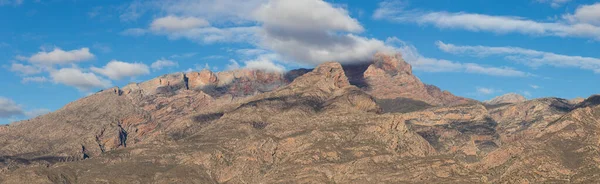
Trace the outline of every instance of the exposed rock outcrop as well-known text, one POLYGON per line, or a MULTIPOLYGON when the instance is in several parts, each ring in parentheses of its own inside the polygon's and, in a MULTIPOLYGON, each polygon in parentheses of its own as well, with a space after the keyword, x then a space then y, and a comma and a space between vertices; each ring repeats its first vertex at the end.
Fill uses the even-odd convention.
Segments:
POLYGON ((476 101, 456 96, 447 91, 442 91, 435 86, 423 84, 412 72, 412 67, 406 62, 405 62, 400 54, 392 55, 388 55, 383 53, 379 53, 374 56, 373 64, 361 66, 350 66, 346 73, 355 73, 354 76, 360 75, 361 69, 365 69, 362 74, 362 78, 357 77, 352 81, 363 82, 358 86, 363 86, 367 91, 371 95, 378 99, 391 99, 406 98, 414 100, 422 101, 431 105, 436 106, 457 105, 470 103, 476 101))
POLYGON ((208 86, 217 86, 219 82, 218 77, 218 76, 211 71, 206 69, 199 72, 190 72, 186 74, 187 80, 188 78, 188 83, 189 89, 200 89, 204 88, 208 86))

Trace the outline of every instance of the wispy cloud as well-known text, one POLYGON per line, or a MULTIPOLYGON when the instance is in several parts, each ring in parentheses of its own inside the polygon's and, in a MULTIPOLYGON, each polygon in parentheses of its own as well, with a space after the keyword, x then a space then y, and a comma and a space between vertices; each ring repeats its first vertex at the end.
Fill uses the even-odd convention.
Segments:
POLYGON ((190 53, 178 54, 171 55, 169 58, 175 58, 173 59, 184 58, 188 58, 196 56, 199 53, 193 52, 190 53))
POLYGON ((148 31, 146 29, 138 28, 130 28, 121 32, 120 35, 127 36, 132 36, 137 37, 145 35, 148 31))
POLYGON ((537 2, 550 4, 552 7, 556 8, 560 7, 565 4, 571 1, 572 0, 536 0, 537 2))
POLYGON ((384 19, 401 23, 416 23, 422 25, 431 25, 443 29, 458 29, 476 32, 491 32, 500 34, 517 33, 528 35, 543 36, 574 37, 588 38, 600 40, 600 28, 598 24, 598 15, 600 3, 579 7, 574 15, 568 14, 563 15, 561 20, 549 22, 538 21, 520 17, 510 16, 490 15, 474 13, 460 12, 431 11, 413 10, 408 9, 402 4, 384 4, 391 1, 384 1, 375 12, 373 16, 376 19, 384 19))
POLYGON ((175 61, 169 60, 162 58, 164 59, 160 59, 151 64, 151 68, 155 70, 160 70, 164 68, 174 67, 178 67, 180 65, 175 61))
POLYGON ((0 0, 0 6, 9 5, 18 6, 22 4, 23 2, 23 0, 0 0))
POLYGON ((430 58, 422 56, 415 47, 400 40, 396 38, 389 38, 387 43, 395 45, 402 54, 404 59, 413 66, 413 69, 421 71, 430 72, 459 72, 486 75, 505 77, 524 77, 533 76, 535 75, 525 72, 521 71, 508 67, 502 67, 484 66, 479 64, 473 63, 463 63, 441 59, 430 58))
POLYGON ((103 53, 108 53, 112 52, 112 51, 111 47, 105 44, 98 43, 94 43, 91 47, 103 53))
POLYGON ((20 81, 25 84, 28 83, 33 83, 31 82, 39 83, 43 83, 48 81, 49 80, 45 77, 25 77, 20 81))
POLYGON ((530 85, 531 88, 535 89, 539 89, 541 87, 537 85, 530 85))
POLYGON ((101 12, 103 8, 102 6, 96 6, 98 7, 93 7, 92 10, 91 10, 87 13, 88 15, 88 17, 93 18, 98 17, 96 16, 100 15, 101 12))
POLYGON ((208 56, 202 57, 202 59, 206 60, 210 60, 223 59, 227 57, 220 55, 212 55, 208 56))
POLYGON ((20 75, 26 76, 29 75, 33 75, 38 74, 42 72, 42 70, 40 67, 32 65, 27 65, 19 63, 12 63, 9 69, 10 69, 10 71, 18 73, 20 75))
POLYGON ((150 29, 157 31, 177 31, 193 29, 194 28, 205 27, 210 25, 209 22, 203 19, 194 17, 180 17, 169 15, 169 16, 158 18, 154 20, 153 21, 150 26, 150 29))
POLYGON ((537 67, 547 65, 557 67, 573 67, 592 71, 596 73, 600 73, 600 58, 596 58, 579 56, 572 56, 559 54, 516 47, 494 47, 477 45, 479 46, 464 46, 449 44, 439 41, 436 44, 440 50, 449 53, 477 57, 502 56, 509 60, 520 62, 532 67, 537 67))
POLYGON ((492 88, 480 87, 476 87, 476 94, 481 95, 489 95, 502 92, 502 90, 492 88))

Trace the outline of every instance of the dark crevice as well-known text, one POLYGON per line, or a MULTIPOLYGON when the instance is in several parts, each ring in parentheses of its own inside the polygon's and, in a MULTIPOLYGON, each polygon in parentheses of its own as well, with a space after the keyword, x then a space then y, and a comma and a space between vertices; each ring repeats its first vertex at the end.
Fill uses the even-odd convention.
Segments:
POLYGON ((220 112, 218 113, 204 114, 193 117, 194 122, 205 124, 207 124, 211 122, 212 121, 220 119, 224 114, 225 113, 220 112))
POLYGON ((312 71, 312 69, 296 69, 288 72, 284 75, 284 79, 285 78, 287 83, 291 83, 292 82, 297 78, 303 75, 312 71))
POLYGON ((127 147, 126 141, 127 141, 128 132, 123 128, 121 123, 119 121, 118 125, 119 129, 119 143, 118 147, 123 146, 123 147, 127 147))
POLYGON ((433 106, 425 102, 406 98, 397 98, 395 99, 377 99, 375 100, 378 106, 381 107, 384 113, 404 113, 418 111, 430 108, 435 106, 433 106))
POLYGON ((199 90, 205 93, 214 98, 218 98, 227 94, 228 94, 229 90, 229 89, 232 84, 231 84, 224 86, 211 85, 207 85, 195 90, 199 90))
POLYGON ((102 142, 102 139, 104 135, 105 129, 106 128, 103 128, 100 133, 100 134, 95 136, 96 143, 97 143, 101 151, 101 153, 104 153, 105 151, 105 146, 102 142))
POLYGON ((82 160, 82 157, 76 156, 68 156, 64 157, 54 156, 47 156, 31 158, 24 158, 16 156, 0 156, 0 163, 13 163, 27 165, 39 163, 46 163, 53 164, 61 162, 69 162, 82 160))
POLYGON ((191 89, 189 87, 189 79, 187 75, 188 74, 183 74, 184 86, 186 90, 187 90, 191 89))
POLYGON ((357 86, 357 87, 365 89, 368 89, 369 85, 365 78, 364 77, 364 73, 368 68, 370 65, 370 63, 364 63, 366 64, 362 64, 344 65, 343 67, 345 74, 349 81, 351 85, 357 86))
POLYGON ((436 132, 437 131, 432 129, 427 131, 415 132, 422 137, 433 147, 438 151, 440 151, 442 146, 440 142, 439 141, 440 135, 436 132))
POLYGON ((83 160, 87 159, 91 158, 90 157, 87 150, 86 151, 86 147, 83 145, 81 145, 82 149, 82 153, 83 157, 82 155, 83 160))
POLYGON ((496 133, 495 130, 496 125, 497 127, 497 122, 490 118, 486 118, 484 122, 454 122, 444 126, 449 129, 455 129, 464 134, 486 135, 492 135, 496 133))
POLYGON ((323 110, 325 106, 325 101, 315 97, 306 97, 286 96, 281 97, 273 97, 249 102, 244 104, 237 108, 238 109, 249 107, 255 108, 263 104, 277 104, 282 105, 278 108, 284 111, 289 110, 296 107, 303 106, 307 106, 311 108, 315 112, 319 112, 323 110))
POLYGON ((268 123, 262 122, 252 122, 251 124, 253 128, 261 130, 267 127, 268 125, 268 123))

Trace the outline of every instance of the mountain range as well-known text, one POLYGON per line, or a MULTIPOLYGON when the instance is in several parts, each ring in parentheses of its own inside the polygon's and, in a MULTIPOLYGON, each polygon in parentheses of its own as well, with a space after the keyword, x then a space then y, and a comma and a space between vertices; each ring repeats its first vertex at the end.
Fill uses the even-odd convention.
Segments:
POLYGON ((283 73, 246 69, 220 72, 204 71, 163 75, 149 81, 104 90, 68 104, 57 111, 31 119, 0 127, 0 183, 117 183, 411 183, 600 183, 600 96, 571 100, 555 98, 526 99, 518 94, 509 94, 484 102, 456 96, 435 86, 422 83, 412 72, 412 68, 399 54, 377 53, 372 59, 361 64, 345 65, 335 62, 324 63, 313 69, 298 69, 283 73))

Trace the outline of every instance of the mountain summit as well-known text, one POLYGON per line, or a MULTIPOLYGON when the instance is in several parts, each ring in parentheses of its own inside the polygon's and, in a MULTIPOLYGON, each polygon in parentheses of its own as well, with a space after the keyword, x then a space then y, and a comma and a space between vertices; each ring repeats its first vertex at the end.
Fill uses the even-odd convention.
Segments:
POLYGON ((361 86, 366 91, 373 96, 378 99, 396 100, 397 99, 409 99, 423 102, 433 106, 457 105, 469 103, 475 101, 468 99, 455 96, 447 91, 441 91, 438 87, 422 83, 417 77, 413 75, 411 65, 404 61, 401 54, 396 54, 390 55, 382 53, 377 53, 374 57, 373 61, 364 65, 352 66, 347 66, 346 73, 353 73, 353 81, 362 81, 356 86, 361 86), (365 71, 357 71, 361 69, 365 71))
POLYGON ((514 93, 510 93, 499 96, 487 101, 484 102, 491 105, 506 104, 511 104, 523 102, 527 100, 524 96, 514 93))

